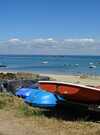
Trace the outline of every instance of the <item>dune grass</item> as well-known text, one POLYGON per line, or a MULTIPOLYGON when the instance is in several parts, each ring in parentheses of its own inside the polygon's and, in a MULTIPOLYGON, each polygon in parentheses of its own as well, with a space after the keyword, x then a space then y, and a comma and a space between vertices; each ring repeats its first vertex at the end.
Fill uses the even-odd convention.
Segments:
POLYGON ((9 94, 5 93, 0 93, 0 109, 6 110, 10 111, 10 110, 14 111, 17 115, 18 116, 22 116, 20 117, 25 116, 36 116, 43 115, 42 112, 43 111, 38 108, 34 108, 24 103, 24 101, 22 99, 15 96, 10 96, 9 94))
POLYGON ((60 106, 53 110, 47 109, 41 109, 32 107, 25 104, 22 99, 14 96, 10 96, 9 94, 5 93, 0 93, 0 134, 3 135, 27 135, 27 134, 31 135, 35 134, 36 135, 70 135, 68 134, 73 135, 99 135, 100 133, 100 126, 99 122, 100 118, 100 113, 90 113, 83 109, 80 109, 75 106, 74 105, 74 109, 72 106, 63 106, 65 107, 60 106), (98 118, 97 116, 98 114, 98 118))

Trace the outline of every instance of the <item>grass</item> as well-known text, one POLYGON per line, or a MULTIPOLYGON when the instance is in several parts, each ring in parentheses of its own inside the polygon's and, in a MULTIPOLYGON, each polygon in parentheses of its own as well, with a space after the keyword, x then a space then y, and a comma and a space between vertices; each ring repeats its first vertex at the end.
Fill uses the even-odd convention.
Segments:
POLYGON ((16 116, 22 116, 20 117, 25 116, 38 116, 43 115, 42 110, 41 110, 38 108, 34 108, 24 103, 22 99, 15 96, 10 96, 9 94, 5 93, 0 93, 0 109, 11 111, 10 110, 16 111, 14 112, 18 115, 16 116))
POLYGON ((71 106, 60 106, 53 110, 45 109, 34 108, 25 104, 24 104, 23 100, 14 96, 9 96, 9 94, 1 93, 0 94, 0 134, 3 135, 27 135, 27 134, 32 135, 57 135, 82 135, 99 135, 100 133, 100 126, 99 122, 100 118, 100 113, 90 113, 84 110, 78 108, 74 106, 74 108, 71 106), (97 116, 98 114, 98 118, 97 116))
POLYGON ((46 76, 42 76, 38 74, 26 72, 21 72, 11 73, 13 72, 9 73, 11 72, 3 73, 5 72, 0 72, 0 80, 3 81, 1 80, 5 80, 9 79, 7 80, 18 79, 16 80, 20 79, 24 79, 29 80, 27 79, 32 80, 48 79, 46 80, 50 79, 48 80, 52 79, 51 80, 53 79, 47 76, 46 78, 46 76))

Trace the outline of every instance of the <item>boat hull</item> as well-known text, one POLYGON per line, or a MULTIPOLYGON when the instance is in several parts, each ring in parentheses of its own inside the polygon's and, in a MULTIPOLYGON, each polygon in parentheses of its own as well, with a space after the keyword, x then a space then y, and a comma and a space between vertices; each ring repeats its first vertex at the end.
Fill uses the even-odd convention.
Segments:
POLYGON ((47 91, 59 94, 64 96, 66 100, 68 100, 81 103, 92 104, 100 104, 100 89, 92 87, 84 86, 85 85, 80 85, 69 83, 60 82, 54 81, 39 81, 39 87, 47 91))

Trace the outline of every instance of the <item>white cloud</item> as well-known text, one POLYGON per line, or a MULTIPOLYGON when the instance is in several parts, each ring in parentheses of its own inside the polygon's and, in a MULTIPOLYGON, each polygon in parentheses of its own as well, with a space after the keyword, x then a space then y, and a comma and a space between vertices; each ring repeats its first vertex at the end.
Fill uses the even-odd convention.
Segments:
POLYGON ((0 54, 64 54, 69 55, 69 54, 73 55, 72 54, 80 55, 78 54, 87 55, 100 55, 100 41, 97 40, 92 38, 68 38, 60 40, 55 39, 51 38, 36 38, 29 40, 24 40, 17 38, 12 38, 7 41, 3 42, 0 42, 0 54))
POLYGON ((92 38, 67 38, 69 39, 64 39, 64 42, 70 42, 83 43, 88 43, 86 42, 94 43, 96 41, 92 38))
POLYGON ((8 42, 13 43, 20 42, 21 40, 17 38, 12 38, 8 40, 8 42))
POLYGON ((8 43, 9 45, 9 43, 12 44, 25 44, 27 42, 24 40, 22 40, 18 38, 12 38, 7 41, 8 43))
POLYGON ((52 38, 38 38, 36 39, 32 39, 32 42, 35 43, 45 44, 52 43, 57 43, 57 41, 52 38))

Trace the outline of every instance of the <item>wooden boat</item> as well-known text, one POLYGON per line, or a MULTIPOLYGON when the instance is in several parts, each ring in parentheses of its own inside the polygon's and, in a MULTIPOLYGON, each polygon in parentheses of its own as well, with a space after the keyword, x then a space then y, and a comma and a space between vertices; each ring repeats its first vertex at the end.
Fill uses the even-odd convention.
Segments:
POLYGON ((90 104, 90 105, 93 104, 99 105, 100 103, 100 88, 93 87, 89 86, 81 85, 77 84, 69 83, 54 81, 39 81, 39 87, 45 90, 50 92, 59 94, 64 96, 67 101, 72 101, 77 103, 90 104))

